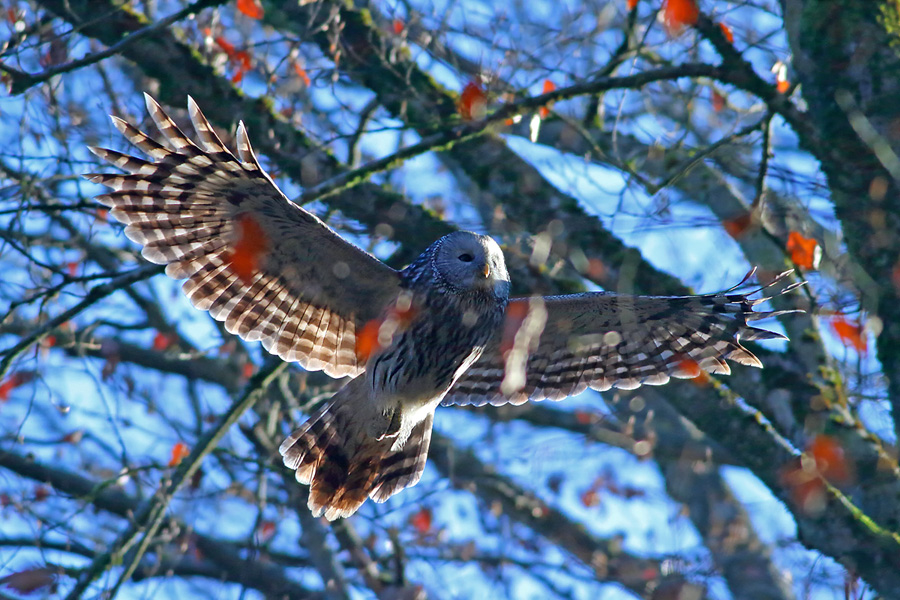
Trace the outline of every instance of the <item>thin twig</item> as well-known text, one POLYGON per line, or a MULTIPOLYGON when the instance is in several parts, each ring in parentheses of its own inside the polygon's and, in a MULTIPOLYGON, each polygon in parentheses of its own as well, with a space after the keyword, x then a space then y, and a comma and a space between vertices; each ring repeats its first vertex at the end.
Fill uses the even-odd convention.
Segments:
POLYGON ((270 383, 288 364, 278 360, 271 360, 250 381, 245 392, 231 407, 215 427, 199 440, 189 456, 183 460, 170 480, 136 512, 133 522, 112 544, 109 551, 98 556, 84 572, 82 576, 67 596, 67 600, 76 600, 85 592, 92 582, 114 563, 124 563, 124 569, 108 598, 113 598, 121 585, 130 578, 159 529, 168 506, 175 493, 193 476, 205 456, 215 448, 229 429, 258 399, 270 383))
POLYGON ((30 334, 22 339, 14 346, 5 352, 5 356, 0 363, 0 381, 4 378, 14 361, 18 357, 34 344, 39 342, 52 331, 81 312, 114 292, 163 272, 164 267, 157 265, 146 265, 124 274, 106 283, 95 286, 87 294, 84 299, 45 323, 30 334))
POLYGON ((0 71, 5 72, 11 80, 10 91, 11 95, 21 94, 29 88, 48 80, 57 75, 64 74, 95 63, 120 53, 125 47, 140 39, 155 33, 182 19, 209 7, 224 4, 224 0, 197 0, 196 2, 173 14, 135 32, 107 49, 64 64, 50 68, 38 74, 31 74, 0 63, 0 71))

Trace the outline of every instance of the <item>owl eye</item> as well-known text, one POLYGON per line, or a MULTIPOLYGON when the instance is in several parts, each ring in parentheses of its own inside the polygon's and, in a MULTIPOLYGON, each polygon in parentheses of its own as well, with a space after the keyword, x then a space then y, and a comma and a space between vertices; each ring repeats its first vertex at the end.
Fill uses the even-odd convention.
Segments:
POLYGON ((468 253, 464 253, 460 255, 459 254, 458 258, 460 261, 468 263, 474 261, 474 257, 470 254, 468 253))

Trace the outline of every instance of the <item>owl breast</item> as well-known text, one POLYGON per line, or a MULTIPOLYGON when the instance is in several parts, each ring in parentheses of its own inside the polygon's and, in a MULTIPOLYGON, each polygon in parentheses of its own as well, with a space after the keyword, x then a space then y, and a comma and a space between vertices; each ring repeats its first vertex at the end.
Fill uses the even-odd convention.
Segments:
POLYGON ((371 358, 366 370, 373 399, 382 404, 398 402, 410 408, 438 403, 452 385, 481 354, 487 342, 502 323, 506 303, 488 294, 468 294, 459 296, 444 294, 430 294, 417 300, 416 316, 408 326, 394 336, 391 344, 371 358))

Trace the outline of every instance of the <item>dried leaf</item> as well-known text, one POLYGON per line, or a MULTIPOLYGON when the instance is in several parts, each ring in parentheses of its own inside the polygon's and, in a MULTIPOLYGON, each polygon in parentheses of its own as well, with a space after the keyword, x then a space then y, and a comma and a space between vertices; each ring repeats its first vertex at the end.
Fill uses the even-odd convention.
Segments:
POLYGON ((55 568, 47 567, 37 567, 10 574, 0 579, 0 584, 4 585, 16 592, 20 594, 31 594, 43 588, 54 585, 57 581, 58 573, 55 568))

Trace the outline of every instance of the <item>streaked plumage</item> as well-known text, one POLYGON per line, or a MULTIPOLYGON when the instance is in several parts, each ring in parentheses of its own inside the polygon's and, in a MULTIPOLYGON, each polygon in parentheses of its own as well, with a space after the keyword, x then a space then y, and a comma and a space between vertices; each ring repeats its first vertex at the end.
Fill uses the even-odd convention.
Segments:
POLYGON ((169 277, 187 280, 182 288, 191 301, 246 341, 261 341, 266 350, 309 369, 353 378, 280 446, 285 463, 310 490, 309 509, 330 519, 352 515, 368 497, 380 502, 420 479, 429 447, 434 410, 440 404, 497 404, 563 398, 590 387, 599 390, 664 384, 673 377, 695 376, 698 369, 728 374, 726 359, 760 368, 760 362, 740 341, 778 338, 782 335, 748 326, 747 322, 781 313, 752 311, 761 300, 731 293, 678 297, 646 297, 599 293, 508 300, 509 280, 501 250, 490 237, 459 231, 438 240, 400 273, 346 242, 317 217, 288 200, 259 165, 242 123, 236 133, 237 156, 228 151, 191 98, 187 104, 199 145, 184 135, 153 99, 147 96, 147 108, 166 142, 161 145, 121 119, 112 118, 119 131, 153 160, 148 161, 111 150, 92 148, 93 152, 128 174, 91 174, 87 177, 114 190, 98 198, 125 227, 126 236, 143 246, 142 253, 151 262, 166 264, 169 277))

